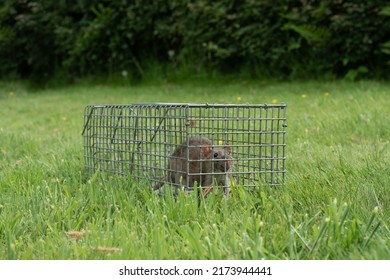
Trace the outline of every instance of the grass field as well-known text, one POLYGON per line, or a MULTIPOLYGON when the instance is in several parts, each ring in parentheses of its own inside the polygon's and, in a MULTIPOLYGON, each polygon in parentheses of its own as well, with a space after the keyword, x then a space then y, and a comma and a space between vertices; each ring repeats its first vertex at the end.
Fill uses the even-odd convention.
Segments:
POLYGON ((0 82, 0 258, 5 259, 275 259, 390 259, 390 84, 381 82, 285 82, 222 81, 206 82, 198 81, 173 84, 164 83, 133 86, 81 85, 42 90, 30 90, 18 83, 0 82), (271 189, 259 187, 254 195, 238 187, 228 199, 210 195, 199 207, 195 196, 179 196, 175 203, 170 196, 163 200, 146 187, 119 177, 104 181, 83 172, 83 109, 88 104, 127 104, 140 102, 279 103, 287 103, 287 175, 284 187, 271 189))

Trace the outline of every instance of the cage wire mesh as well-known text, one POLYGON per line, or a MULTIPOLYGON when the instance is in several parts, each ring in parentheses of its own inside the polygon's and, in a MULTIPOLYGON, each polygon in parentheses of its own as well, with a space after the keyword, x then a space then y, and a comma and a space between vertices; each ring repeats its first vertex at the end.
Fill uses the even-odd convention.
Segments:
MULTIPOLYGON (((284 181, 285 174, 286 146, 286 105, 266 104, 249 105, 233 104, 134 104, 132 105, 93 105, 85 107, 84 118, 84 155, 86 168, 91 172, 99 170, 104 173, 125 175, 137 180, 145 180, 153 186, 160 183, 169 181, 169 172, 175 172, 169 164, 173 154, 180 144, 185 143, 192 137, 206 137, 211 140, 213 148, 230 146, 233 167, 229 172, 229 178, 235 184, 246 187, 252 187, 262 184, 273 186, 281 185, 284 181)), ((192 171, 188 165, 184 171, 188 174, 182 174, 189 176, 192 171)), ((184 156, 189 157, 188 148, 184 156)), ((192 186, 187 182, 187 188, 192 186)))

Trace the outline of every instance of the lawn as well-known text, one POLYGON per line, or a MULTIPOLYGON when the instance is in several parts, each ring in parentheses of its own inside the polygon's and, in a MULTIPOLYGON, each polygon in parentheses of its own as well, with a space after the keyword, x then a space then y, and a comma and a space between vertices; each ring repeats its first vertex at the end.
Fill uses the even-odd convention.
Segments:
POLYGON ((342 81, 320 82, 193 81, 177 83, 143 84, 135 86, 90 85, 82 84, 67 87, 39 90, 31 90, 19 83, 0 82, 0 258, 5 259, 282 259, 390 259, 390 83, 372 81, 350 82, 342 81), (276 188, 258 187, 254 193, 237 186, 228 200, 217 196, 208 196, 199 206, 194 195, 185 196, 180 194, 176 202, 169 196, 163 199, 151 191, 148 186, 122 178, 115 177, 105 180, 83 171, 83 108, 89 104, 128 104, 150 102, 233 103, 287 103, 287 172, 285 186, 276 188))

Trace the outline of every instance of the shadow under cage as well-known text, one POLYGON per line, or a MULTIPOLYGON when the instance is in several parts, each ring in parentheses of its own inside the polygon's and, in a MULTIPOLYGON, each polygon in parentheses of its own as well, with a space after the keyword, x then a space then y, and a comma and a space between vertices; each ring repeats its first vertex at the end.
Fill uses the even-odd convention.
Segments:
MULTIPOLYGON (((193 137, 205 137, 211 140, 213 148, 230 146, 233 167, 229 171, 229 177, 232 183, 249 188, 262 184, 273 186, 281 185, 284 181, 285 174, 286 146, 286 104, 260 104, 252 105, 230 104, 178 104, 158 103, 156 104, 107 105, 90 105, 85 108, 83 133, 84 139, 84 156, 86 168, 92 173, 99 171, 109 174, 116 174, 128 176, 136 180, 148 182, 152 187, 162 182, 168 183, 169 172, 175 172, 170 169, 170 163, 172 156, 181 144, 186 144, 193 137)), ((183 176, 190 176, 191 168, 187 167, 183 176)), ((191 162, 188 151, 184 160, 191 162)), ((187 182, 186 188, 191 190, 192 186, 187 182)))

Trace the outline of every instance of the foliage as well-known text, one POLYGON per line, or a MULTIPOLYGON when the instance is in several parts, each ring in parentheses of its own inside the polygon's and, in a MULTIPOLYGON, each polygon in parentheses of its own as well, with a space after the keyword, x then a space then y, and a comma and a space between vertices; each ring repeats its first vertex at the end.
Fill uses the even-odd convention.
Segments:
POLYGON ((390 252, 390 208, 389 175, 390 147, 388 82, 336 82, 274 83, 230 81, 201 83, 192 81, 188 84, 145 84, 135 87, 76 85, 59 89, 49 89, 32 92, 18 84, 2 83, 0 87, 0 101, 3 105, 0 123, 0 259, 263 259, 388 259, 390 252), (128 103, 130 99, 133 103, 172 102, 264 103, 281 102, 288 104, 288 119, 286 155, 287 172, 285 186, 272 189, 261 186, 251 192, 237 187, 229 199, 223 199, 221 195, 210 196, 199 206, 195 195, 180 195, 176 203, 170 195, 160 197, 151 191, 149 185, 115 177, 104 179, 98 174, 87 174, 83 169, 82 115, 85 104, 128 103))
POLYGON ((147 2, 138 0, 102 1, 94 0, 62 1, 6 0, 0 11, 0 75, 13 73, 25 77, 47 78, 59 72, 69 77, 78 77, 93 74, 115 74, 126 70, 132 77, 142 78, 152 65, 163 64, 165 74, 188 67, 192 73, 212 69, 222 71, 237 72, 246 67, 254 74, 258 68, 270 74, 301 77, 329 74, 341 77, 353 72, 362 77, 388 77, 388 67, 385 62, 388 58, 387 36, 390 32, 389 8, 383 0, 336 0, 330 1, 312 0, 292 1, 248 0, 244 1, 232 0, 206 1, 202 0, 186 1, 173 0, 167 1, 159 0, 147 2))
MULTIPOLYGON (((381 48, 382 52, 388 55, 390 55, 390 40, 381 45, 381 48)), ((390 6, 385 6, 380 10, 379 14, 383 16, 387 16, 390 17, 390 6)), ((390 58, 387 63, 388 64, 390 65, 390 58)))

